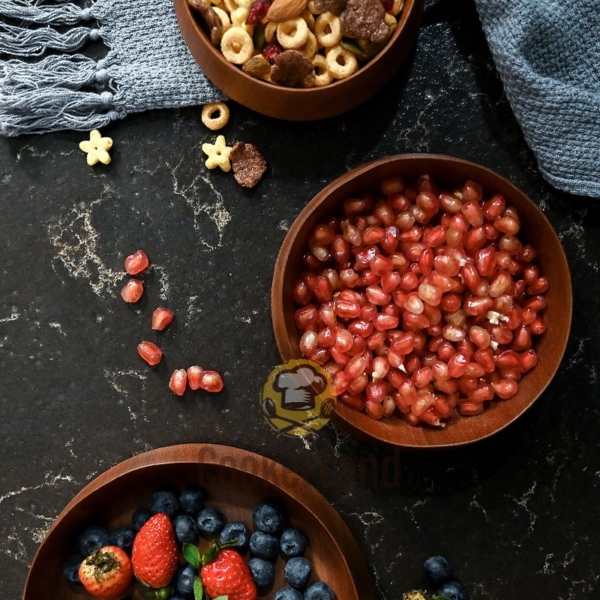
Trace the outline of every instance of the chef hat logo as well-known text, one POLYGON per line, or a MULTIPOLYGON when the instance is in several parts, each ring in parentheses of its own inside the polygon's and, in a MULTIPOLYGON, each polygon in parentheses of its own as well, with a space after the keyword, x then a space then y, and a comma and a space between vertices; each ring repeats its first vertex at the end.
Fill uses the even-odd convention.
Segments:
POLYGON ((314 409, 316 405, 316 397, 323 393, 327 387, 327 379, 322 375, 318 374, 310 364, 301 364, 290 370, 283 370, 278 373, 273 384, 273 389, 281 394, 280 404, 282 409, 293 411, 304 411, 314 409))

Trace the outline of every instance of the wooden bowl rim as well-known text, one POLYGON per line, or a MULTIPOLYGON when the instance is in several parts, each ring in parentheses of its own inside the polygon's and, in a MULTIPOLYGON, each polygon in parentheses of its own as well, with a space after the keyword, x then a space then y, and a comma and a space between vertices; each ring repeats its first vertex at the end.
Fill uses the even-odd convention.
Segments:
POLYGON ((22 598, 26 600, 30 579, 42 548, 63 520, 78 504, 98 491, 105 486, 130 473, 163 465, 209 465, 250 475, 277 488, 281 492, 303 506, 327 533, 343 559, 348 574, 351 580, 355 598, 346 600, 359 600, 364 597, 368 600, 374 600, 374 591, 366 563, 356 540, 340 515, 325 497, 313 486, 294 471, 267 457, 235 447, 215 444, 197 444, 191 443, 159 448, 136 455, 115 465, 92 480, 69 502, 56 519, 38 548, 31 564, 25 585, 22 598), (257 461, 257 473, 246 471, 239 467, 247 457, 257 461), (219 462, 232 457, 236 458, 235 465, 219 462), (195 461, 188 456, 192 453, 203 458, 195 461), (293 482, 286 487, 282 482, 293 482))
MULTIPOLYGON (((566 350, 572 322, 573 304, 572 286, 568 261, 559 238, 547 217, 531 199, 511 182, 488 167, 466 160, 446 155, 422 153, 408 153, 388 156, 372 160, 349 171, 334 180, 314 196, 299 214, 288 231, 278 254, 275 266, 271 290, 271 308, 273 329, 279 351, 284 361, 297 358, 292 350, 286 331, 282 297, 285 270, 295 238, 315 209, 321 205, 333 191, 373 169, 385 164, 396 162, 410 162, 435 161, 452 165, 458 165, 486 173, 491 178, 502 182, 516 194, 526 199, 554 238, 560 251, 555 261, 563 264, 569 291, 563 308, 568 312, 567 325, 561 339, 561 346, 557 356, 557 366, 534 396, 522 410, 492 430, 474 438, 436 444, 428 443, 411 443, 381 437, 347 420, 339 411, 334 409, 339 420, 353 435, 355 430, 359 432, 359 437, 366 437, 371 442, 402 448, 420 450, 453 448, 481 441, 499 433, 527 412, 545 391, 557 372, 566 350)), ((346 409, 349 415, 352 409, 346 409)))

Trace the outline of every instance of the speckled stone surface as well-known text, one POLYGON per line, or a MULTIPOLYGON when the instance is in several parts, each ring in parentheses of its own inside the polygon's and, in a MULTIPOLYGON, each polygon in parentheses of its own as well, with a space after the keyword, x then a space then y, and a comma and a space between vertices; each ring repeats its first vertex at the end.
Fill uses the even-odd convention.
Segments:
POLYGON ((200 144, 216 137, 202 126, 199 108, 136 115, 101 131, 115 139, 112 165, 89 168, 77 144, 85 135, 70 132, 0 141, 0 410, 0 578, 4 600, 20 599, 29 564, 48 527, 73 495, 97 474, 124 459, 149 449, 184 442, 214 442, 261 452, 300 472, 333 503, 353 532, 369 564, 378 599, 396 600, 404 590, 426 585, 420 565, 429 554, 445 554, 475 600, 588 599, 599 591, 597 507, 600 503, 600 411, 597 401, 599 337, 599 206, 594 202, 555 191, 542 180, 506 101, 471 0, 429 2, 417 48, 391 84, 363 108, 320 124, 280 123, 232 104, 232 118, 224 133, 230 142, 241 140, 258 145, 270 165, 266 179, 252 192, 238 187, 230 174, 205 170, 200 144), (572 269, 575 303, 572 335, 561 370, 544 396, 521 420, 489 441, 453 452, 397 456, 397 487, 385 488, 381 477, 361 477, 360 460, 373 455, 380 464, 391 452, 355 441, 331 425, 313 445, 274 436, 258 410, 259 388, 279 359, 270 322, 269 289, 276 255, 290 223, 318 190, 344 172, 378 156, 417 151, 447 153, 484 164, 510 179, 540 205, 559 233, 572 269), (195 363, 222 371, 227 386, 221 395, 174 398, 166 387, 172 369, 195 363), (142 246, 154 263, 143 300, 132 308, 119 299, 123 257, 142 246), (156 370, 149 370, 137 355, 136 346, 142 339, 159 340, 166 357, 156 370), (150 311, 162 303, 178 313, 173 326, 158 335, 150 330, 150 311), (359 466, 352 486, 335 486, 339 471, 347 462, 359 466))

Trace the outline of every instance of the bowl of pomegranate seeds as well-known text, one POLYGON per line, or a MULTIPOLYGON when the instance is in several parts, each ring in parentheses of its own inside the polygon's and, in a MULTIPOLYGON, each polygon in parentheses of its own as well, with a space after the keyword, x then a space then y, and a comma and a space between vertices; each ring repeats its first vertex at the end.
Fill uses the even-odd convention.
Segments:
POLYGON ((306 357, 325 366, 331 377, 331 387, 338 400, 333 419, 360 437, 406 447, 441 447, 470 443, 498 432, 526 411, 547 387, 558 368, 568 340, 572 313, 572 294, 569 269, 560 241, 546 217, 527 196, 499 175, 479 165, 446 156, 408 155, 383 158, 355 169, 330 184, 307 205, 288 232, 277 260, 272 289, 272 312, 276 340, 283 359, 306 357))
POLYGON ((208 78, 230 98, 255 111, 276 118, 295 121, 309 121, 323 119, 347 112, 374 96, 397 72, 417 38, 424 0, 289 0, 254 0, 244 3, 231 0, 211 4, 202 0, 174 0, 175 11, 183 37, 192 55, 208 78))

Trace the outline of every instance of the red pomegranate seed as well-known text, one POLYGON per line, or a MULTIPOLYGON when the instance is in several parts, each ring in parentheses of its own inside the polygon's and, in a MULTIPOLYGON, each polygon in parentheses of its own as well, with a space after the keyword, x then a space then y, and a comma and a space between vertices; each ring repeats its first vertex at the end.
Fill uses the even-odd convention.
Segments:
POLYGON ((152 329, 157 330, 162 330, 166 328, 173 320, 175 316, 174 312, 168 309, 163 307, 159 307, 153 312, 152 317, 152 329))
POLYGON ((124 301, 128 303, 135 303, 139 301, 143 294, 144 288, 142 282, 136 279, 130 279, 121 290, 121 296, 124 301))
POLYGON ((545 320, 542 316, 537 316, 535 320, 531 323, 530 328, 532 334, 536 335, 540 335, 544 333, 547 329, 547 325, 545 320))
POLYGON ((198 390, 201 386, 201 378, 204 371, 201 367, 197 366, 192 366, 187 369, 187 380, 189 387, 193 390, 198 390))
POLYGON ((187 375, 186 370, 182 369, 178 370, 175 370, 171 378, 169 383, 169 387, 173 393, 180 396, 184 394, 186 389, 187 381, 187 375))
POLYGON ((160 363, 162 356, 162 351, 155 343, 144 341, 138 345, 138 352, 140 355, 149 365, 154 366, 160 363))
POLYGON ((304 306, 310 303, 311 299, 311 291, 306 283, 302 280, 298 280, 295 284, 292 291, 294 302, 300 306, 304 306))
POLYGON ((365 409, 366 403, 364 396, 360 395, 352 395, 347 392, 343 392, 339 397, 342 402, 347 406, 352 409, 357 411, 361 411, 365 409))
POLYGON ((377 402, 367 399, 365 406, 365 411, 368 416, 376 420, 380 420, 383 415, 383 407, 381 402, 377 402))
POLYGON ((369 382, 369 378, 365 372, 362 375, 348 383, 347 390, 351 395, 358 395, 362 393, 366 388, 369 382))
POLYGON ((281 46, 275 42, 273 42, 266 45, 263 49, 261 53, 262 55, 269 63, 274 64, 276 57, 284 51, 281 46))
POLYGON ((312 330, 305 332, 300 340, 299 345, 301 352, 306 356, 313 354, 316 351, 318 343, 318 334, 312 330))
POLYGON ((494 391, 499 397, 503 399, 507 399, 515 395, 518 390, 518 386, 517 382, 511 379, 501 379, 491 384, 494 391))
POLYGON ((522 373, 525 373, 534 368, 537 364, 537 355, 534 349, 530 349, 524 352, 519 356, 520 368, 522 373))
POLYGON ((218 372, 212 371, 207 370, 202 373, 200 381, 200 388, 206 391, 215 393, 216 392, 220 392, 223 388, 223 382, 221 377, 218 372))
POLYGON ((146 269, 149 265, 149 260, 146 254, 142 250, 138 250, 127 257, 124 262, 125 269, 127 273, 131 275, 135 275, 140 273, 146 269))

